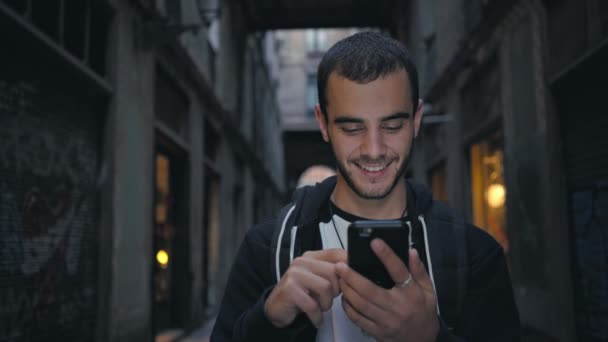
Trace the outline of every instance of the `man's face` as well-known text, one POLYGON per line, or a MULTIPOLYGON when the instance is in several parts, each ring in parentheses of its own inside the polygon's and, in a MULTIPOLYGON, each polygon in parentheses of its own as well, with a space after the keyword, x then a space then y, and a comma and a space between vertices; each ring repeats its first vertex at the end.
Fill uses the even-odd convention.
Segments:
POLYGON ((327 121, 317 105, 316 114, 324 140, 330 143, 336 158, 339 174, 354 193, 363 199, 381 199, 386 197, 403 177, 411 151, 413 138, 417 135, 422 114, 421 103, 412 104, 409 80, 405 70, 401 69, 371 82, 362 84, 351 81, 334 73, 329 76, 327 86, 327 121))

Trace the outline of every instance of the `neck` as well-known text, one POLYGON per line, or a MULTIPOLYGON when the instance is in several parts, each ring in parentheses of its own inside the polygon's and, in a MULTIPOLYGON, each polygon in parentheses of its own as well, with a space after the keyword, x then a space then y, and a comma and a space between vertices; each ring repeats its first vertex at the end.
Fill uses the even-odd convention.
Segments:
POLYGON ((331 196, 332 201, 339 207, 347 212, 356 216, 372 219, 395 219, 401 217, 407 204, 406 195, 405 179, 402 177, 397 183, 391 192, 384 199, 365 199, 356 194, 345 181, 343 178, 338 175, 336 186, 331 196))

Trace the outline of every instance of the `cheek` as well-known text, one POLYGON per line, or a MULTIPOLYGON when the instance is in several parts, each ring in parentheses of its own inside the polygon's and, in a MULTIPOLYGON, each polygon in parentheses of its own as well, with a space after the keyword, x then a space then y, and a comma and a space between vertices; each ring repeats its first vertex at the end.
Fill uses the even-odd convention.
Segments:
POLYGON ((354 139, 350 137, 343 136, 333 133, 335 134, 330 134, 330 143, 335 154, 338 159, 346 158, 350 158, 358 149, 359 143, 354 139))

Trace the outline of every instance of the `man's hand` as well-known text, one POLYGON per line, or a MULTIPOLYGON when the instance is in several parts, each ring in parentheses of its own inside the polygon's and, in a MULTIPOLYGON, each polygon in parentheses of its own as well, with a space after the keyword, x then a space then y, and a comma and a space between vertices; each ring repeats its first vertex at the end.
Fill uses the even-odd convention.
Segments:
POLYGON ((304 312, 317 328, 322 320, 322 312, 330 310, 334 297, 341 293, 335 268, 335 264, 339 262, 346 262, 347 256, 343 249, 329 249, 326 250, 307 252, 293 261, 278 283, 268 296, 264 306, 265 314, 272 324, 278 327, 284 327, 292 323, 300 312, 304 312))
POLYGON ((439 331, 439 322, 436 310, 437 299, 430 279, 419 257, 417 251, 413 249, 409 251, 409 270, 395 253, 381 239, 374 239, 370 245, 384 265, 396 284, 403 284, 410 276, 411 271, 412 280, 402 287, 394 287, 388 290, 377 286, 342 262, 336 265, 336 270, 339 276, 339 283, 343 296, 343 307, 347 315, 355 324, 380 341, 434 341, 439 331))

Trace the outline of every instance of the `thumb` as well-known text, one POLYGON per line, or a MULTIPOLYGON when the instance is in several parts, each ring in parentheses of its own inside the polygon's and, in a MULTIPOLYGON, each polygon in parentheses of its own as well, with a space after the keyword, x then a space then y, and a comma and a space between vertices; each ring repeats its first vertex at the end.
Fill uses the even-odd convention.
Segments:
POLYGON ((432 283, 424 265, 421 260, 417 250, 413 248, 409 250, 409 268, 414 278, 423 289, 427 290, 434 291, 432 283))

